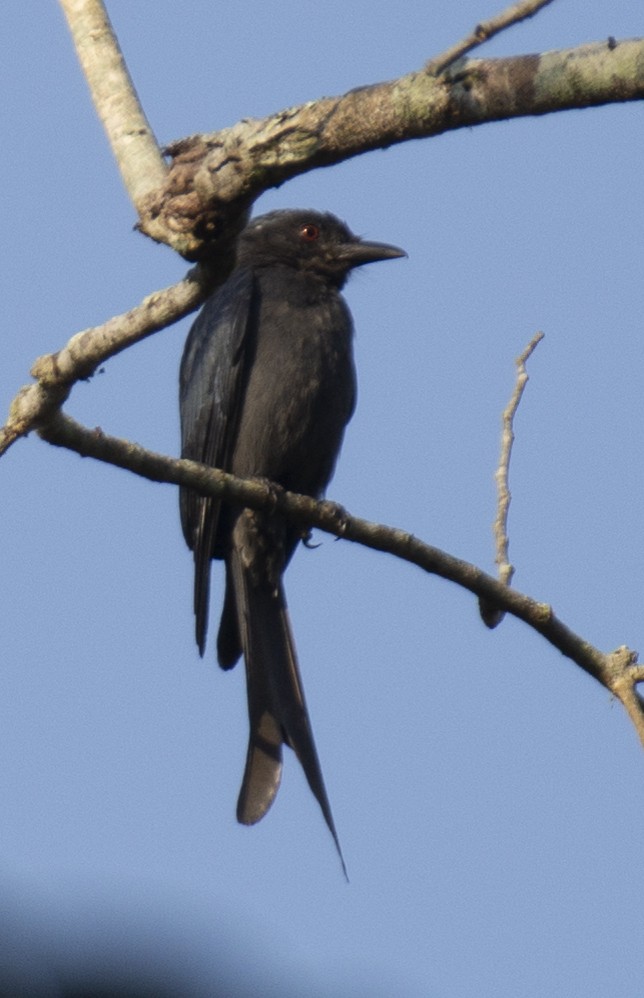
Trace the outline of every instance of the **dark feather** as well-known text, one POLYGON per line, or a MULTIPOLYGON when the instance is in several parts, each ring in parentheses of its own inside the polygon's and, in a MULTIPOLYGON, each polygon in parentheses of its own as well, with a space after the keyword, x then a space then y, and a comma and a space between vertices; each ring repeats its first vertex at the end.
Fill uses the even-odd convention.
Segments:
MULTIPOLYGON (((340 291, 351 268, 365 263, 405 255, 395 247, 358 240, 334 215, 284 210, 258 218, 243 231, 238 241, 237 265, 227 282, 210 297, 188 335, 181 367, 180 390, 183 456, 246 478, 260 476, 290 490, 319 497, 330 480, 346 426, 355 406, 355 378, 352 353, 353 322, 340 291)), ((342 857, 308 716, 281 577, 301 536, 296 528, 278 516, 230 507, 182 488, 180 503, 184 536, 195 558, 194 604, 198 647, 204 653, 208 619, 210 559, 226 560, 226 591, 217 644, 219 662, 225 669, 233 666, 243 652, 246 666, 250 731, 246 766, 237 811, 239 822, 251 824, 261 819, 273 801, 281 780, 283 743, 294 749, 342 857)))
MULTIPOLYGON (((250 351, 248 341, 252 329, 249 319, 252 313, 254 281, 252 271, 241 268, 207 301, 190 331, 184 351, 180 372, 181 421, 182 427, 182 457, 229 471, 243 394, 244 366, 250 351)), ((208 621, 210 563, 213 556, 221 503, 182 488, 180 495, 180 508, 184 537, 195 555, 194 603, 196 638, 200 653, 204 654, 208 621)))

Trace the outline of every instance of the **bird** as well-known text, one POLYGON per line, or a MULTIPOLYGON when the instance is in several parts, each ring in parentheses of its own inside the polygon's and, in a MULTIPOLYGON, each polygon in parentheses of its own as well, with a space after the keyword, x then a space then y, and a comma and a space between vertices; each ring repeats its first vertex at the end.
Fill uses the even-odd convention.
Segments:
MULTIPOLYGON (((397 246, 360 239, 332 213, 284 208, 252 219, 238 237, 234 267, 228 279, 208 298, 188 334, 180 366, 181 456, 244 478, 266 479, 281 489, 321 498, 330 479, 356 402, 356 377, 353 356, 353 320, 341 292, 352 269, 369 263, 407 256, 397 246)), ((294 750, 332 836, 347 875, 309 719, 285 597, 283 574, 299 541, 308 534, 276 513, 232 506, 181 487, 180 512, 184 539, 193 553, 195 634, 200 656, 206 649, 212 559, 225 562, 225 592, 217 642, 217 658, 222 669, 231 669, 244 654, 250 731, 245 768, 237 805, 237 820, 251 826, 267 814, 281 781, 283 744, 294 750)))

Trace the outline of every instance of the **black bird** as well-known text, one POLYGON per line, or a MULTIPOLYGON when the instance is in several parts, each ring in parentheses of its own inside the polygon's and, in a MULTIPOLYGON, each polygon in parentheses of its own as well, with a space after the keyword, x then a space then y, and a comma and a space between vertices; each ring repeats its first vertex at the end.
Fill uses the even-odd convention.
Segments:
MULTIPOLYGON (((359 240, 337 217, 312 211, 280 210, 256 218, 242 232, 238 240, 236 264, 231 276, 207 301, 188 334, 180 370, 182 456, 245 477, 261 477, 292 491, 320 497, 331 477, 346 426, 355 408, 356 389, 352 347, 353 321, 340 291, 353 267, 407 255, 395 246, 359 240)), ((237 807, 238 821, 251 825, 263 817, 275 797, 281 777, 283 743, 295 750, 340 853, 340 847, 309 722, 281 576, 303 532, 275 514, 231 507, 183 488, 180 497, 183 534, 195 560, 194 604, 197 643, 203 656, 206 642, 211 558, 226 560, 226 590, 217 644, 219 665, 230 669, 243 653, 246 666, 250 735, 245 771, 237 807)))

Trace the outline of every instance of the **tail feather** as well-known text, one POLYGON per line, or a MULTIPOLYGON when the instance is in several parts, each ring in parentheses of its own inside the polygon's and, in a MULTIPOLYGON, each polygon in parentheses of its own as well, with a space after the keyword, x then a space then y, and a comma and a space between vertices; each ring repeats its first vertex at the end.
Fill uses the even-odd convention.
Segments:
POLYGON ((318 802, 337 849, 346 877, 346 869, 319 762, 304 696, 282 583, 276 589, 267 583, 257 584, 243 564, 237 551, 233 551, 229 564, 237 607, 240 636, 246 664, 250 733, 245 770, 237 808, 237 817, 241 823, 252 824, 260 820, 271 806, 280 783, 282 764, 282 744, 288 744, 296 753, 311 789, 318 802))
POLYGON ((217 654, 219 665, 226 670, 232 668, 238 661, 242 653, 241 641, 240 637, 234 585, 232 572, 227 569, 226 573, 225 594, 217 640, 217 654))

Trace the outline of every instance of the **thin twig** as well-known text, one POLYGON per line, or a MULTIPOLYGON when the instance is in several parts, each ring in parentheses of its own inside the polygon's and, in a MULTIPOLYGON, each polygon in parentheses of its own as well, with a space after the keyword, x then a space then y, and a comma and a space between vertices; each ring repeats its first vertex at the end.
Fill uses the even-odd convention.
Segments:
POLYGON ((514 419, 529 377, 526 368, 526 363, 544 336, 544 332, 537 332, 520 356, 516 359, 517 377, 515 388, 511 398, 502 415, 502 427, 500 461, 495 476, 498 498, 497 513, 493 526, 496 548, 495 564, 497 564, 500 582, 510 585, 515 569, 509 561, 509 540, 507 530, 508 518, 511 496, 509 485, 509 471, 512 449, 515 437, 514 432, 514 419))
MULTIPOLYGON (((493 526, 495 542, 495 562, 498 568, 499 579, 502 584, 509 585, 514 574, 514 568, 509 559, 508 517, 511 500, 511 492, 509 486, 509 471, 514 437, 514 419, 529 378, 526 367, 526 363, 544 336, 543 332, 537 332, 522 353, 516 358, 517 376, 514 391, 502 415, 501 446, 499 464, 495 473, 495 479, 497 487, 497 511, 493 526)), ((503 618, 503 613, 496 607, 480 601, 479 606, 481 616, 486 625, 491 629, 497 626, 503 618)))
POLYGON ((449 66, 472 50, 513 25, 533 16, 542 8, 554 0, 523 0, 514 4, 487 21, 477 24, 472 33, 437 56, 431 59, 425 66, 425 72, 430 75, 437 76, 444 72, 449 66))
POLYGON ((144 198, 163 184, 168 170, 160 149, 140 103, 102 0, 60 0, 95 107, 106 132, 128 193, 139 214, 144 198))

